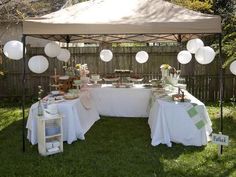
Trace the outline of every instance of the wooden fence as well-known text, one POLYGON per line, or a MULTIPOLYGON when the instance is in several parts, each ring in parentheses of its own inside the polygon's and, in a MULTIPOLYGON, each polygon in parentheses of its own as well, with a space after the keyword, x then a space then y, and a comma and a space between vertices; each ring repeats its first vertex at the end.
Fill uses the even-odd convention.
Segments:
MULTIPOLYGON (((177 54, 181 49, 177 46, 155 46, 133 47, 112 47, 113 55, 113 60, 107 63, 100 60, 99 56, 100 48, 98 47, 91 47, 69 48, 72 55, 68 66, 73 66, 77 63, 87 63, 91 73, 97 73, 103 76, 109 73, 113 73, 115 69, 127 69, 131 70, 135 73, 143 76, 146 83, 151 79, 156 78, 160 78, 161 74, 159 68, 162 63, 167 63, 177 68, 180 67, 181 71, 181 77, 185 78, 186 83, 189 91, 198 98, 203 101, 216 101, 219 97, 218 61, 217 57, 212 64, 204 66, 197 63, 193 57, 192 61, 188 64, 179 66, 176 58, 177 54), (149 55, 149 59, 147 63, 144 64, 140 64, 135 61, 135 54, 141 50, 147 51, 149 55)), ((6 75, 4 78, 0 78, 0 97, 20 97, 22 94, 22 82, 23 60, 15 61, 7 59, 6 57, 2 56, 2 68, 6 71, 6 75)), ((37 97, 37 86, 42 85, 46 93, 48 93, 50 89, 49 87, 50 77, 54 72, 54 68, 57 68, 57 73, 62 75, 64 74, 63 67, 64 63, 54 58, 48 58, 49 62, 49 68, 44 74, 35 74, 29 71, 28 67, 26 67, 26 93, 27 97, 37 97)), ((235 77, 226 71, 225 80, 225 90, 224 95, 225 99, 229 99, 235 95, 236 86, 235 77)), ((27 63, 31 56, 38 55, 44 55, 43 48, 28 48, 27 53, 27 63)))

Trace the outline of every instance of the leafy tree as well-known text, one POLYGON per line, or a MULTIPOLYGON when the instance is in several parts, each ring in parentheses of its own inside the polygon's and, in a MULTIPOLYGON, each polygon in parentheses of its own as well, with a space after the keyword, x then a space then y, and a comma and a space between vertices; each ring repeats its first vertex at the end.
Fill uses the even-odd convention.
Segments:
POLYGON ((223 66, 224 68, 228 65, 234 60, 236 60, 236 4, 235 0, 226 0, 228 1, 222 0, 216 0, 214 3, 214 13, 221 16, 222 18, 223 37, 222 44, 223 44, 222 49, 223 53, 226 57, 226 60, 223 66))
MULTIPOLYGON (((234 0, 205 0, 169 0, 170 2, 183 6, 192 10, 199 11, 204 13, 220 15, 222 18, 222 27, 223 31, 222 36, 223 34, 222 44, 222 48, 223 56, 226 60, 223 66, 224 68, 234 60, 236 59, 236 9, 235 11, 236 5, 236 1, 234 0)), ((213 46, 214 46, 219 49, 218 43, 217 41, 213 46)))
MULTIPOLYGON (((0 31, 0 39, 11 26, 12 24, 16 24, 21 22, 21 21, 27 17, 34 16, 39 16, 55 11, 59 9, 64 5, 66 0, 49 0, 51 1, 45 0, 0 0, 0 26, 2 22, 3 23, 4 23, 6 27, 4 31, 0 31)), ((0 43, 1 45, 1 40, 0 43)))
POLYGON ((61 8, 63 4, 64 6, 65 0, 49 0, 51 1, 45 0, 0 0, 0 25, 4 26, 4 30, 0 30, 0 78, 2 78, 5 74, 5 72, 2 66, 2 54, 3 56, 2 49, 2 44, 1 39, 5 34, 8 29, 14 24, 17 24, 27 17, 32 16, 34 16, 46 14, 59 9, 60 8, 61 8))
POLYGON ((170 2, 178 5, 183 6, 189 9, 202 12, 205 13, 212 13, 212 8, 213 4, 212 0, 207 0, 203 1, 199 0, 169 0, 170 2))

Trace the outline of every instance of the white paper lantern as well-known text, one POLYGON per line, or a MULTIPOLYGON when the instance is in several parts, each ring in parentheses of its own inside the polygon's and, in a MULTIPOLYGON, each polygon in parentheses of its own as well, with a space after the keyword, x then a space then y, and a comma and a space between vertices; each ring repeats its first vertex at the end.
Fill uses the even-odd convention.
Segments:
POLYGON ((137 62, 139 63, 143 63, 147 62, 147 61, 149 57, 148 53, 144 51, 139 51, 136 55, 135 57, 137 62))
POLYGON ((45 54, 49 57, 55 57, 59 55, 61 50, 60 46, 55 42, 51 42, 47 44, 46 45, 44 49, 45 54))
MULTIPOLYGON (((5 44, 3 49, 3 53, 6 54, 4 55, 10 59, 17 60, 21 60, 19 59, 23 58, 23 43, 19 41, 13 40, 14 41, 10 41, 5 44)), ((26 53, 26 50, 25 51, 26 53)))
POLYGON ((43 56, 41 55, 37 55, 39 56, 35 56, 31 57, 28 63, 29 69, 33 72, 39 74, 44 72, 48 69, 49 65, 49 63, 47 59, 43 56))
POLYGON ((59 55, 58 54, 57 59, 61 61, 68 62, 70 58, 71 54, 70 54, 69 50, 65 49, 61 49, 59 55))
POLYGON ((100 53, 100 57, 102 61, 107 62, 111 61, 113 57, 113 53, 108 49, 103 49, 100 53))
POLYGON ((198 63, 203 64, 207 64, 211 63, 214 59, 216 54, 215 55, 215 51, 211 48, 212 47, 207 46, 199 48, 195 55, 195 57, 198 63))
POLYGON ((180 51, 177 56, 177 58, 178 62, 182 64, 186 64, 190 62, 192 58, 192 54, 188 51, 186 50, 182 50, 184 51, 180 51))
POLYGON ((187 46, 186 46, 188 51, 193 54, 195 54, 199 48, 204 46, 204 44, 202 40, 197 38, 196 39, 192 39, 187 42, 187 46))
POLYGON ((236 60, 234 61, 230 64, 230 70, 235 76, 236 74, 236 60))

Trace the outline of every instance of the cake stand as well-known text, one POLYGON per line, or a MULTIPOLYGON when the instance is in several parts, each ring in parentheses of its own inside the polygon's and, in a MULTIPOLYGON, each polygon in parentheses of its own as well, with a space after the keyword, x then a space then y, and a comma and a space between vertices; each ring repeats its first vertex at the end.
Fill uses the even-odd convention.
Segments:
POLYGON ((137 78, 127 77, 127 80, 133 82, 139 82, 143 81, 144 78, 137 78))
POLYGON ((120 79, 120 77, 115 77, 113 78, 104 78, 102 79, 106 82, 118 82, 120 79))

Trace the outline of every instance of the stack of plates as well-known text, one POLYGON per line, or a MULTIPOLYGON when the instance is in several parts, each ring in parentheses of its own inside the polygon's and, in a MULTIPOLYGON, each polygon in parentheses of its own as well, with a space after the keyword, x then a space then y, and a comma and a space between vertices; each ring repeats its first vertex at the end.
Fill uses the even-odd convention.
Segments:
POLYGON ((50 125, 45 127, 45 132, 46 136, 50 136, 55 135, 60 133, 60 126, 54 125, 50 125))

